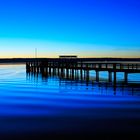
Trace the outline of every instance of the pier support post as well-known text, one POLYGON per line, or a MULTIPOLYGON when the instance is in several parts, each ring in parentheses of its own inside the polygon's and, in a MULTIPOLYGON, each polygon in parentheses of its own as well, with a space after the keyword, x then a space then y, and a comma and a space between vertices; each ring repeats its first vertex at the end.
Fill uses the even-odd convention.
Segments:
POLYGON ((128 73, 126 71, 124 74, 124 79, 127 84, 128 78, 128 73))
POLYGON ((67 67, 66 72, 66 76, 68 79, 69 75, 69 69, 67 67))
POLYGON ((88 83, 89 79, 89 70, 86 70, 86 80, 88 83))
POLYGON ((56 74, 56 70, 57 69, 53 68, 53 76, 56 74))
POLYGON ((72 69, 72 79, 74 79, 74 69, 72 69))
POLYGON ((61 77, 64 77, 64 70, 65 69, 61 68, 61 77))
POLYGON ((29 72, 30 72, 30 63, 29 65, 26 61, 26 71, 29 72))
POLYGON ((109 82, 112 82, 112 72, 109 71, 108 73, 109 75, 109 82))
POLYGON ((99 82, 99 71, 96 71, 96 82, 99 82))
POLYGON ((80 75, 82 81, 83 79, 83 72, 81 68, 80 70, 80 75))
POLYGON ((116 95, 116 71, 114 71, 114 80, 113 84, 114 82, 113 87, 114 91, 114 95, 116 95))
POLYGON ((116 85, 116 72, 114 72, 114 82, 116 85))

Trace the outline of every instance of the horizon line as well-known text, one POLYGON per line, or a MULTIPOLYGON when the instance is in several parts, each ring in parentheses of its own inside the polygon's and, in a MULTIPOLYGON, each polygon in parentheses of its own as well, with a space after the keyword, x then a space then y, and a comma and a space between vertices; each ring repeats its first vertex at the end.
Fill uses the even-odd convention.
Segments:
MULTIPOLYGON (((112 59, 140 59, 140 57, 78 57, 75 59, 82 58, 90 58, 97 59, 104 58, 107 59, 105 58, 109 59, 111 58, 112 59)), ((36 57, 38 58, 32 57, 8 57, 10 58, 6 57, 4 58, 5 57, 1 58, 0 59, 47 59, 56 58, 60 58, 58 57, 36 57)), ((62 59, 62 58, 61 57, 61 59, 62 59)))

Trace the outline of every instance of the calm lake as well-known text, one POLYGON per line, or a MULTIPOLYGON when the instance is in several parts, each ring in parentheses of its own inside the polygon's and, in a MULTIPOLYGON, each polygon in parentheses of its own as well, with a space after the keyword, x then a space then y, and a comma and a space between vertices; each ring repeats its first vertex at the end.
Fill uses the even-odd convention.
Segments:
POLYGON ((100 74, 100 82, 98 83, 94 81, 95 77, 95 73, 91 72, 90 74, 93 79, 88 82, 79 80, 78 78, 74 80, 64 78, 56 75, 51 76, 41 75, 43 74, 26 73, 26 65, 0 65, 0 132, 1 136, 6 137, 22 136, 23 137, 28 135, 38 137, 36 136, 49 135, 80 135, 85 134, 85 135, 108 134, 138 134, 140 129, 140 74, 130 74, 128 78, 128 83, 123 83, 123 75, 124 74, 120 73, 116 76, 118 80, 114 90, 113 84, 108 82, 107 77, 108 79, 107 73, 104 72, 100 74))

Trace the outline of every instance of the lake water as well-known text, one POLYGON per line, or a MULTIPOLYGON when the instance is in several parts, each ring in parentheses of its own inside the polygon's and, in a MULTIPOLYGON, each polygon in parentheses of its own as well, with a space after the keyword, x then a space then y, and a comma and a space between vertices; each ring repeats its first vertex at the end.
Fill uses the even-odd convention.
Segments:
MULTIPOLYGON (((103 72, 100 77, 100 83, 94 81, 94 80, 87 82, 83 80, 83 81, 77 79, 73 80, 64 78, 56 75, 48 76, 40 74, 26 73, 26 69, 25 65, 0 65, 0 135, 6 138, 17 137, 23 138, 29 136, 35 137, 35 138, 43 136, 66 135, 76 135, 83 136, 81 135, 120 134, 139 134, 140 126, 140 74, 133 74, 129 75, 128 79, 128 83, 123 83, 123 75, 124 74, 120 73, 116 76, 118 80, 114 91, 114 87, 112 83, 107 82, 107 73, 103 72)), ((96 73, 92 72, 89 74, 94 78, 96 73)))

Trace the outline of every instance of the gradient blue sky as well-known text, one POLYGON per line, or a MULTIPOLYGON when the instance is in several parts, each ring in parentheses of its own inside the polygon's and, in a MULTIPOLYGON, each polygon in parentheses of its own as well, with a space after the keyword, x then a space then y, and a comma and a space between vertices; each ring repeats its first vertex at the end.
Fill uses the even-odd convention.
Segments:
POLYGON ((61 54, 76 54, 80 57, 140 57, 140 0, 0 0, 0 57, 35 57, 35 47, 38 51, 38 57, 57 57, 61 54))

